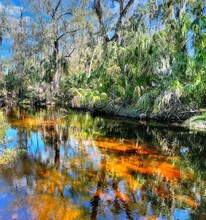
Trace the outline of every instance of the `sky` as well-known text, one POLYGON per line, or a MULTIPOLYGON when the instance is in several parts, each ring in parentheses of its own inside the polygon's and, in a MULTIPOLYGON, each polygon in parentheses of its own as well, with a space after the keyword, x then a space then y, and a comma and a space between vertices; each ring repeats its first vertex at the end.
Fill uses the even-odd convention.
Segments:
MULTIPOLYGON (((8 7, 10 8, 6 11, 12 16, 16 16, 14 15, 20 12, 19 11, 18 7, 19 7, 24 4, 24 0, 0 0, 0 10, 3 6, 4 8, 7 4, 7 8, 9 4, 11 6, 13 7, 8 7)), ((11 56, 10 48, 11 44, 12 43, 8 41, 10 40, 5 40, 5 38, 3 38, 3 43, 1 48, 0 49, 0 57, 3 58, 11 56)), ((188 43, 189 42, 187 46, 188 48, 189 55, 193 55, 194 53, 194 52, 190 45, 191 39, 190 35, 188 43)), ((115 5, 111 5, 110 7, 115 7, 115 5)), ((140 0, 136 2, 142 2, 142 0, 140 0)), ((27 13, 26 15, 28 15, 27 13)), ((111 33, 112 35, 112 32, 111 33)))
MULTIPOLYGON (((22 6, 23 4, 24 6, 25 0, 0 0, 0 10, 1 8, 1 7, 5 7, 7 4, 7 6, 9 5, 13 6, 16 10, 16 13, 19 12, 18 7, 22 6)), ((10 53, 9 49, 12 43, 8 40, 6 41, 4 37, 3 40, 2 48, 0 48, 0 55, 2 58, 11 56, 11 51, 10 53)), ((115 7, 118 11, 118 8, 119 4, 114 2, 112 4, 112 1, 110 0, 107 1, 111 3, 110 6, 110 7, 114 9, 115 7)), ((113 32, 111 32, 113 31, 109 32, 109 36, 111 34, 112 36, 113 32)), ((139 0, 136 2, 140 2, 143 0, 139 0)), ((12 15, 12 11, 10 8, 10 12, 12 15)), ((28 15, 27 13, 26 15, 28 15)))

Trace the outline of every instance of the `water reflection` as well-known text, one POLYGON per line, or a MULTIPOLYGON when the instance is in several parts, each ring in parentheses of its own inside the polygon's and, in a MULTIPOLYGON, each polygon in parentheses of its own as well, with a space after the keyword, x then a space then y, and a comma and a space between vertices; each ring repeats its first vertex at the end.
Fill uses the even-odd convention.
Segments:
POLYGON ((206 189, 205 134, 201 133, 190 133, 185 130, 166 127, 158 128, 126 121, 98 117, 94 118, 87 114, 71 112, 67 116, 60 111, 51 109, 47 110, 21 109, 16 108, 7 111, 10 128, 8 129, 6 147, 11 148, 18 146, 27 150, 27 154, 18 159, 14 167, 9 169, 1 169, 0 180, 0 219, 189 219, 206 219, 206 189))

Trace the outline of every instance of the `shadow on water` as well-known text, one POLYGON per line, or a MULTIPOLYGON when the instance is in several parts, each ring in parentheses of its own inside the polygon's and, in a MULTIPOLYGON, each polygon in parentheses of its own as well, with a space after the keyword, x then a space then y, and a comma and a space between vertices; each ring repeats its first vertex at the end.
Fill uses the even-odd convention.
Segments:
POLYGON ((206 163, 205 159, 206 151, 206 137, 205 133, 192 132, 183 129, 166 126, 157 127, 130 121, 111 118, 93 117, 87 113, 71 112, 67 115, 59 110, 50 109, 44 110, 13 108, 6 111, 7 117, 10 127, 6 134, 6 141, 1 147, 8 148, 18 147, 26 150, 27 154, 19 157, 12 168, 1 167, 0 178, 0 219, 110 219, 206 219, 206 163))

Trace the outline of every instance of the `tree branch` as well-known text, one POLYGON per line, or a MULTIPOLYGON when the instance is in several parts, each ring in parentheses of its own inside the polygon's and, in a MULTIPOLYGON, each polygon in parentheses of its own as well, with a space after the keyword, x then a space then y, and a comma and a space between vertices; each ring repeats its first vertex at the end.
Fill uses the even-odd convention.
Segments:
POLYGON ((98 17, 98 19, 101 26, 103 24, 102 19, 102 15, 103 11, 101 5, 101 1, 99 0, 95 0, 94 2, 94 6, 93 7, 98 17))
POLYGON ((120 17, 124 17, 132 5, 133 5, 134 1, 135 0, 129 0, 129 1, 122 11, 120 13, 120 17))
POLYGON ((62 0, 59 0, 54 10, 56 13, 60 5, 62 0))
POLYGON ((2 46, 3 38, 2 37, 2 33, 0 31, 0 46, 2 46))
POLYGON ((70 57, 72 53, 73 53, 76 48, 73 48, 71 52, 68 54, 64 56, 66 57, 70 57))
POLYGON ((57 39, 58 42, 63 36, 65 36, 67 34, 69 34, 77 32, 79 29, 75 30, 73 30, 67 31, 60 35, 57 39))
POLYGON ((117 39, 118 39, 119 32, 122 26, 122 20, 123 18, 127 13, 131 7, 134 3, 135 0, 129 0, 125 6, 124 8, 124 1, 122 0, 113 0, 113 2, 118 2, 120 6, 119 18, 116 24, 115 30, 114 34, 111 39, 109 39, 104 28, 104 24, 102 19, 103 13, 103 11, 101 5, 101 0, 94 0, 94 2, 93 9, 94 9, 99 21, 102 31, 105 36, 105 40, 107 41, 111 41, 117 39))
POLYGON ((64 12, 66 13, 62 13, 61 16, 60 14, 56 20, 58 20, 62 17, 66 15, 72 15, 72 12, 64 12))
POLYGON ((57 3, 56 7, 54 7, 56 8, 52 10, 52 14, 51 15, 53 19, 54 17, 54 20, 58 9, 60 5, 62 0, 59 0, 57 3))
POLYGON ((123 7, 123 1, 121 0, 114 0, 120 4, 120 11, 119 18, 116 25, 115 32, 111 39, 109 40, 111 41, 117 39, 118 39, 119 35, 118 37, 118 33, 122 25, 122 20, 123 18, 129 10, 132 5, 133 5, 134 1, 135 0, 129 0, 129 1, 125 7, 123 7))

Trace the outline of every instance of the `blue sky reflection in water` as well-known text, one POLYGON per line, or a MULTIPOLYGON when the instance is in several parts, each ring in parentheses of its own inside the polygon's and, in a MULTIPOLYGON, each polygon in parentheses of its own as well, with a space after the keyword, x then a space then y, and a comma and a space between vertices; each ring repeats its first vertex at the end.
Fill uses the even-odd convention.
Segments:
POLYGON ((126 120, 117 120, 109 118, 92 117, 88 114, 71 112, 66 116, 55 110, 47 110, 35 111, 31 109, 12 109, 7 112, 10 125, 6 135, 6 144, 1 147, 14 148, 18 146, 27 150, 27 153, 19 158, 12 168, 2 168, 0 176, 0 219, 103 219, 189 219, 204 218, 206 197, 205 186, 205 160, 203 156, 205 152, 204 146, 205 134, 199 133, 190 133, 182 129, 151 127, 126 120), (186 147, 190 150, 182 151, 186 147))

